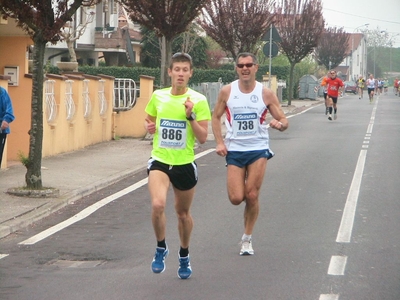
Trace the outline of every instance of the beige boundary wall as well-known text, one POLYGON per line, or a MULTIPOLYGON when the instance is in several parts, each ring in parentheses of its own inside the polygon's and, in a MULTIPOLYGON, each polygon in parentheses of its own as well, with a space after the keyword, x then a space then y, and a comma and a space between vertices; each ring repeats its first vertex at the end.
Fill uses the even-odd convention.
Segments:
POLYGON ((145 108, 150 99, 153 89, 154 77, 146 76, 142 75, 140 78, 140 94, 134 106, 131 110, 127 111, 114 112, 113 119, 114 117, 114 126, 113 130, 114 136, 112 137, 124 137, 143 138, 146 134, 146 130, 144 126, 145 118, 147 114, 145 112, 145 108))
MULTIPOLYGON (((142 138, 146 135, 144 124, 146 114, 144 110, 152 94, 154 78, 147 76, 140 76, 140 94, 135 105, 130 111, 113 112, 114 78, 106 75, 94 76, 78 73, 69 73, 61 75, 48 74, 46 79, 54 81, 54 100, 57 112, 55 118, 48 122, 48 109, 45 94, 43 98, 43 143, 42 156, 45 157, 78 150, 93 144, 111 140, 117 137, 142 138), (85 118, 85 106, 83 93, 85 80, 87 81, 91 106, 91 114, 85 118), (73 117, 68 119, 67 95, 70 89, 70 96, 73 100, 74 112, 73 117), (101 107, 100 97, 105 99, 106 107, 104 114, 100 115, 101 107), (101 97, 99 90, 104 90, 104 97, 101 97)), ((21 123, 13 122, 8 140, 5 157, 2 168, 7 168, 7 161, 17 161, 19 151, 27 157, 29 149, 29 137, 27 133, 30 127, 30 104, 19 105, 18 101, 12 99, 16 120, 22 118, 21 123)), ((7 87, 7 80, 0 80, 1 85, 7 87)), ((31 81, 27 88, 31 89, 32 84, 31 81)), ((31 94, 30 89, 27 98, 31 94)))
MULTIPOLYGON (((47 122, 48 114, 45 94, 43 98, 43 144, 42 153, 44 157, 77 150, 99 142, 109 141, 117 137, 141 138, 145 136, 144 122, 145 114, 144 109, 148 102, 153 91, 153 84, 154 78, 146 76, 140 77, 140 95, 134 107, 128 111, 113 113, 114 78, 107 76, 94 76, 78 73, 58 75, 47 74, 47 80, 54 80, 54 98, 57 110, 57 114, 51 122, 47 122), (72 80, 72 95, 75 111, 74 117, 67 121, 66 94, 68 80, 72 80), (91 113, 89 117, 84 117, 85 110, 83 92, 84 80, 89 80, 89 95, 91 106, 91 113), (99 89, 100 81, 104 81, 104 96, 107 106, 103 115, 99 114, 100 108, 99 89)), ((28 156, 29 152, 29 132, 31 123, 32 77, 29 73, 28 50, 33 43, 29 36, 24 35, 0 35, 0 85, 6 88, 11 98, 16 119, 10 124, 11 132, 7 138, 6 146, 4 150, 1 168, 6 168, 11 162, 19 160, 19 153, 28 156), (18 84, 12 86, 8 84, 8 77, 3 75, 7 67, 18 68, 18 84)))

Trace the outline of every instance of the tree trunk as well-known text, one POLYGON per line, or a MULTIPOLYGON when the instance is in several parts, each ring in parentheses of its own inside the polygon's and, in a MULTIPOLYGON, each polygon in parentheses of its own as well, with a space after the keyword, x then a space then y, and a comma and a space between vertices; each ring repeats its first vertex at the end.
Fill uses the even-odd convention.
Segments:
POLYGON ((74 41, 69 40, 65 43, 67 43, 67 45, 70 57, 70 61, 73 62, 77 62, 76 53, 74 47, 74 41))
POLYGON ((26 166, 27 170, 25 177, 27 188, 32 189, 41 189, 42 187, 41 167, 42 157, 43 126, 43 93, 44 71, 44 55, 46 42, 38 32, 34 38, 34 44, 32 80, 31 112, 31 127, 29 132, 30 138, 28 162, 26 166))
POLYGON ((165 36, 163 36, 159 38, 160 49, 161 53, 161 70, 160 83, 161 87, 165 87, 170 86, 170 79, 168 75, 169 62, 172 55, 172 40, 168 40, 165 36))
POLYGON ((160 83, 160 87, 162 88, 166 86, 166 75, 165 77, 166 71, 166 50, 165 52, 166 47, 165 36, 161 36, 163 37, 159 37, 159 41, 161 58, 161 66, 160 83))
POLYGON ((290 67, 289 84, 288 102, 288 105, 291 105, 291 101, 293 97, 293 93, 294 81, 293 83, 294 77, 294 71, 295 63, 291 62, 290 63, 290 67))

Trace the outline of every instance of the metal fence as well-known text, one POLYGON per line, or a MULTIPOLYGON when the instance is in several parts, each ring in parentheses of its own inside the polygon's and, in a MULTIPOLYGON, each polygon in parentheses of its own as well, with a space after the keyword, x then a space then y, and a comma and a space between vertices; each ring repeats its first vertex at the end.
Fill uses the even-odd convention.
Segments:
MULTIPOLYGON (((136 103, 140 88, 133 79, 120 78, 116 78, 114 84, 114 111, 124 111, 132 109, 136 103)), ((211 111, 213 110, 218 98, 219 91, 220 91, 224 83, 220 82, 210 82, 189 86, 194 90, 206 96, 207 100, 208 100, 211 111)))
POLYGON ((119 111, 130 110, 135 104, 137 99, 137 95, 139 91, 139 89, 135 81, 131 79, 121 78, 115 78, 114 85, 114 111, 119 111))
POLYGON ((210 108, 212 112, 217 102, 219 92, 224 84, 221 82, 210 82, 208 83, 203 83, 195 85, 189 87, 206 96, 207 100, 208 100, 210 108))

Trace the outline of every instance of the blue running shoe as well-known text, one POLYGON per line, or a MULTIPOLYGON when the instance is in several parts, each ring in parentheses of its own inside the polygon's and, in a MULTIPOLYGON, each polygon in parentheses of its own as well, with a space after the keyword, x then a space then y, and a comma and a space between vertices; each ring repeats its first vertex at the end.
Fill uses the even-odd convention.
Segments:
POLYGON ((168 255, 169 252, 168 247, 166 249, 164 248, 157 247, 156 250, 152 263, 151 267, 153 272, 156 273, 162 273, 165 269, 166 268, 165 263, 165 259, 168 255))
POLYGON ((180 279, 187 279, 191 276, 192 272, 192 270, 190 264, 190 260, 189 256, 185 257, 179 257, 179 266, 177 274, 180 279))

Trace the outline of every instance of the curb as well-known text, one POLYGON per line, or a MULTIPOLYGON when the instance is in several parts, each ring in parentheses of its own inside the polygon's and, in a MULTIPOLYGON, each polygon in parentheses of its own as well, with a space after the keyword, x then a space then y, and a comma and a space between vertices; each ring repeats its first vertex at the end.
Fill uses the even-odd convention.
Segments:
POLYGON ((97 181, 97 182, 61 195, 60 198, 49 198, 49 202, 38 207, 22 215, 17 216, 10 220, 3 223, 0 227, 0 238, 3 238, 42 219, 72 203, 81 199, 97 191, 113 184, 148 168, 145 166, 135 170, 126 171, 118 173, 113 176, 103 180, 97 181))

